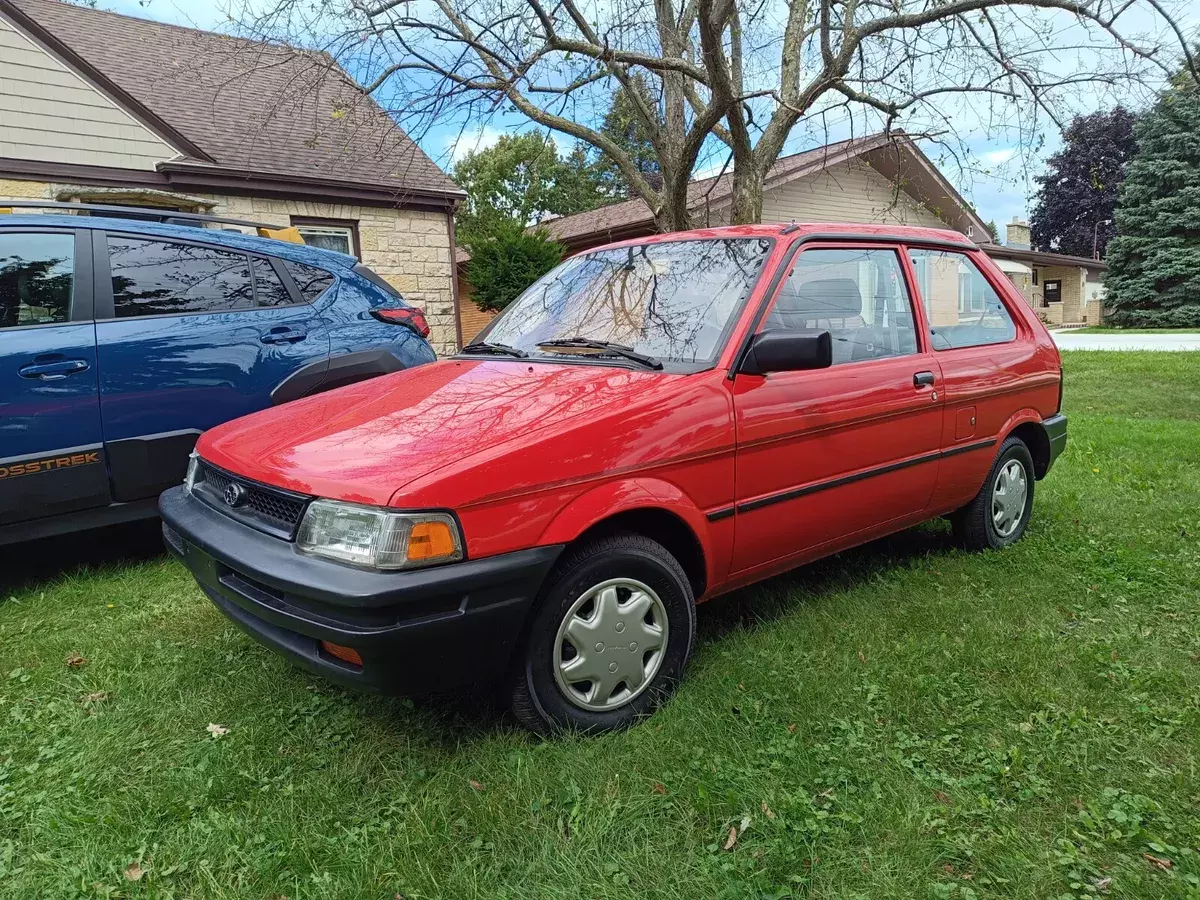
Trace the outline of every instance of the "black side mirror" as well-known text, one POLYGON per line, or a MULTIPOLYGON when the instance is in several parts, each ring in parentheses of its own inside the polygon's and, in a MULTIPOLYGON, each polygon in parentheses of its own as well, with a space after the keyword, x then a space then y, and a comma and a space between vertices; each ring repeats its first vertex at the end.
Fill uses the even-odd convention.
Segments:
POLYGON ((810 331, 774 330, 758 334, 753 341, 743 361, 740 372, 747 374, 764 375, 770 372, 791 371, 824 368, 832 365, 832 341, 829 331, 810 331))

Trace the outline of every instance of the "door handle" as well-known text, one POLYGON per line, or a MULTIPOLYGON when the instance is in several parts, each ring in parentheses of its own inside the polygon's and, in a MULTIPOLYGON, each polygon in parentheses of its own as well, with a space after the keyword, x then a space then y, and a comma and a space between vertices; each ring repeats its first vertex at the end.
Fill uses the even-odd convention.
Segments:
POLYGON ((913 380, 914 388, 928 387, 933 386, 935 382, 935 376, 933 372, 929 371, 914 373, 913 380))
POLYGON ((306 332, 293 329, 289 327, 277 327, 261 335, 260 341, 266 344, 289 343, 294 343, 306 339, 306 332))
POLYGON ((66 359, 39 363, 35 362, 19 368, 18 372, 22 377, 47 381, 61 380, 74 373, 87 370, 89 366, 86 361, 77 359, 66 359))

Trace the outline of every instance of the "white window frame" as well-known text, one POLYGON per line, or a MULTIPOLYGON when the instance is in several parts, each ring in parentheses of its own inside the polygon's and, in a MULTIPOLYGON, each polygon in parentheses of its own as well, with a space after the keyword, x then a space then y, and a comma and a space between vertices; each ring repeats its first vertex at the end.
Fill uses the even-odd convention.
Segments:
POLYGON ((346 238, 349 255, 358 257, 358 249, 355 245, 355 238, 354 229, 349 226, 304 224, 296 224, 295 226, 302 237, 309 235, 342 236, 346 238))

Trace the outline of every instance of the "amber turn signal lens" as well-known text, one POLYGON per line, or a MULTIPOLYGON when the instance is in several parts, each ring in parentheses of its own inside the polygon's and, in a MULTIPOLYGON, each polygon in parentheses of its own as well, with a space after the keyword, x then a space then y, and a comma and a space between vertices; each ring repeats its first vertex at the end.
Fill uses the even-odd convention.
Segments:
POLYGON ((334 644, 326 641, 321 641, 320 646, 326 653, 345 662, 361 667, 363 664, 362 658, 358 652, 352 648, 334 644))
POLYGON ((456 550, 454 535, 449 525, 445 521, 416 522, 410 531, 407 555, 407 560, 427 560, 453 556, 456 550))

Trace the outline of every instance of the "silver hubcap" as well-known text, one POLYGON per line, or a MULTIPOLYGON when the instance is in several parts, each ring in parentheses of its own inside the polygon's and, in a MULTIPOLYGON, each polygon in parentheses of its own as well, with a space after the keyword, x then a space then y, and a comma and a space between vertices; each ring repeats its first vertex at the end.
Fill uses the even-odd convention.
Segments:
POLYGON ((1017 529, 1023 517, 1028 493, 1027 477, 1023 466, 1015 459, 1007 462, 998 473, 993 487, 992 508, 992 516, 995 529, 999 536, 1008 537, 1017 529))
POLYGON ((609 711, 629 703, 649 685, 659 670, 668 639, 668 625, 665 607, 656 593, 645 584, 631 579, 612 579, 596 585, 585 592, 572 604, 558 630, 554 647, 554 674, 559 687, 570 702, 584 710, 609 711))

